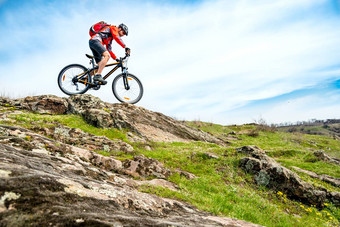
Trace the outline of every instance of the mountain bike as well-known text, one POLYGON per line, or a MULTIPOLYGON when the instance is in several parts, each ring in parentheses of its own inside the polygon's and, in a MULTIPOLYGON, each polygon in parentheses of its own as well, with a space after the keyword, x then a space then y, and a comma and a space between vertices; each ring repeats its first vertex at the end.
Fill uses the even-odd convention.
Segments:
MULTIPOLYGON (((90 60, 90 64, 93 66, 89 68, 79 64, 72 64, 67 66, 62 69, 58 76, 58 83, 59 87, 65 94, 69 95, 82 94, 86 92, 90 89, 97 90, 103 85, 99 82, 92 82, 96 71, 98 67, 95 63, 93 56, 86 54, 86 55, 90 60)), ((143 87, 140 81, 135 75, 128 73, 127 63, 130 56, 127 52, 124 57, 119 59, 119 61, 114 63, 108 64, 104 67, 116 66, 108 72, 103 78, 105 80, 114 72, 120 67, 123 72, 115 77, 112 83, 112 90, 114 95, 120 102, 127 103, 135 104, 142 98, 143 94, 143 87)))

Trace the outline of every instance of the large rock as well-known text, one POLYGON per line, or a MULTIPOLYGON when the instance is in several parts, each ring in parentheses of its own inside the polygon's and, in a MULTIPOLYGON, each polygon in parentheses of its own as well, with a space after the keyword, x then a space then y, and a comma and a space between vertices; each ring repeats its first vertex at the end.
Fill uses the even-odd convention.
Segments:
POLYGON ((88 109, 82 113, 83 117, 85 120, 85 121, 94 126, 100 128, 108 128, 113 126, 113 121, 111 116, 110 113, 104 110, 98 109, 88 109))
POLYGON ((321 151, 315 151, 314 154, 318 159, 324 161, 338 165, 340 165, 340 159, 331 157, 324 152, 325 151, 319 150, 321 151))
POLYGON ((33 127, 32 130, 41 133, 58 141, 91 150, 103 150, 107 152, 121 151, 128 152, 134 152, 133 147, 129 144, 121 140, 117 139, 109 139, 104 136, 98 136, 88 133, 76 128, 71 128, 61 125, 55 127, 33 127))
POLYGON ((203 141, 220 144, 221 145, 225 144, 223 141, 207 133, 195 128, 190 127, 181 122, 157 112, 153 112, 141 107, 136 106, 131 104, 114 104, 114 109, 111 114, 116 128, 127 128, 139 135, 149 140, 170 142, 177 141, 191 141, 189 140, 203 141))
POLYGON ((332 177, 325 174, 319 175, 311 171, 306 170, 293 166, 292 168, 299 172, 305 173, 305 174, 309 175, 309 176, 314 178, 319 179, 326 182, 327 183, 331 184, 337 187, 340 187, 340 179, 338 178, 332 177))
POLYGON ((12 100, 8 99, 1 99, 0 102, 12 105, 20 109, 24 109, 41 113, 60 114, 80 114, 88 123, 100 128, 107 128, 112 127, 120 129, 127 129, 139 136, 143 140, 162 142, 172 142, 179 141, 183 142, 190 141, 204 141, 223 145, 227 144, 224 141, 198 129, 190 127, 183 123, 158 112, 154 112, 138 106, 130 104, 112 104, 102 101, 98 98, 88 94, 76 95, 67 98, 62 98, 51 95, 28 97, 21 99, 12 100))
POLYGON ((84 94, 80 95, 74 95, 69 97, 68 100, 70 104, 70 112, 77 114, 81 114, 85 111, 89 109, 106 109, 110 108, 111 104, 104 102, 100 99, 97 97, 93 96, 89 94, 84 94))
POLYGON ((126 173, 135 177, 152 177, 163 178, 167 178, 170 176, 171 172, 170 170, 164 167, 162 163, 155 159, 142 157, 143 156, 136 156, 135 155, 134 160, 128 160, 124 161, 123 165, 124 165, 126 173))
POLYGON ((257 154, 265 154, 265 151, 258 147, 254 145, 246 145, 248 146, 244 146, 242 147, 236 148, 236 152, 248 155, 259 153, 257 154))
MULTIPOLYGON (((108 157, 104 157, 91 151, 62 143, 35 133, 29 130, 13 126, 0 126, 0 214, 1 226, 134 226, 258 226, 247 222, 224 217, 217 217, 205 212, 200 211, 188 204, 175 200, 162 198, 151 194, 139 192, 135 187, 144 183, 126 177, 115 172, 124 167, 120 161, 108 157)), ((163 185, 177 191, 177 187, 162 180, 152 180, 147 184, 163 185)))
POLYGON ((296 174, 292 171, 282 166, 273 159, 267 156, 263 150, 255 146, 247 146, 237 149, 239 152, 248 154, 251 157, 245 157, 240 160, 239 166, 246 171, 254 174, 254 180, 258 185, 265 186, 284 193, 289 197, 308 204, 315 205, 322 208, 327 199, 333 202, 336 206, 340 206, 339 193, 335 192, 328 192, 326 189, 322 190, 318 190, 309 183, 305 182, 296 174))
POLYGON ((29 110, 32 111, 41 113, 56 114, 65 114, 68 112, 69 106, 68 100, 66 98, 62 98, 52 95, 43 95, 41 96, 32 96, 34 97, 29 96, 25 98, 21 99, 12 100, 8 102, 10 104, 16 107, 29 110))

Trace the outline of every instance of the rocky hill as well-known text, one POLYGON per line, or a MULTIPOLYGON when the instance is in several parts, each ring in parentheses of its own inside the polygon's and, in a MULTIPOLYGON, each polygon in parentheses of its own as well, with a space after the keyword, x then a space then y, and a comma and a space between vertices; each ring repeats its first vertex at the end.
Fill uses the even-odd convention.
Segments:
MULTIPOLYGON (((118 140, 113 141, 104 137, 98 137, 84 132, 80 130, 62 127, 26 129, 22 127, 6 125, 0 125, 0 196, 0 214, 1 226, 157 226, 256 226, 246 222, 223 217, 218 217, 198 210, 189 204, 140 192, 136 188, 141 184, 156 184, 176 190, 176 185, 164 180, 171 172, 156 160, 140 157, 123 162, 113 158, 100 155, 90 150, 91 148, 102 149, 106 146, 110 149, 133 153, 133 147, 127 143, 118 140), (140 175, 158 177, 152 180, 138 181, 131 177, 140 175)), ((79 114, 88 122, 97 127, 111 127, 129 129, 131 141, 180 141, 199 140, 222 144, 222 141, 202 131, 189 127, 162 114, 149 111, 143 108, 125 104, 109 104, 89 95, 82 95, 69 98, 62 98, 50 96, 29 97, 15 100, 5 99, 0 100, 2 107, 0 117, 2 122, 14 123, 7 115, 12 114, 21 114, 23 109, 44 114, 79 114)))
MULTIPOLYGON (((230 174, 225 163, 229 155, 228 147, 233 140, 240 139, 232 134, 224 135, 214 135, 159 113, 129 104, 110 104, 90 95, 78 95, 65 98, 48 95, 18 99, 0 98, 0 226, 258 226, 248 222, 201 210, 183 200, 166 198, 143 192, 142 187, 164 188, 168 193, 185 193, 184 187, 168 180, 172 177, 180 176, 188 182, 193 182, 201 177, 183 168, 170 168, 162 161, 143 155, 139 150, 152 150, 164 143, 170 144, 174 142, 186 144, 204 143, 203 147, 211 146, 201 153, 191 151, 188 161, 201 159, 206 163, 222 163, 223 167, 216 167, 217 174, 230 174), (80 128, 67 126, 55 120, 45 120, 50 116, 72 116, 80 116, 84 123, 101 130, 116 130, 125 135, 120 138, 96 135, 80 128), (223 152, 222 156, 209 150, 216 149, 223 152)), ((340 193, 326 188, 317 187, 299 177, 295 171, 307 171, 302 169, 293 170, 285 167, 271 157, 263 150, 256 146, 241 146, 232 151, 238 153, 232 157, 238 160, 237 172, 241 171, 241 175, 248 174, 256 185, 284 193, 289 199, 322 209, 330 202, 335 208, 340 206, 340 193)), ((315 174, 315 176, 337 188, 340 184, 340 179, 332 176, 315 174)), ((328 156, 325 152, 319 152, 317 157, 338 166, 340 162, 337 158, 328 156)))

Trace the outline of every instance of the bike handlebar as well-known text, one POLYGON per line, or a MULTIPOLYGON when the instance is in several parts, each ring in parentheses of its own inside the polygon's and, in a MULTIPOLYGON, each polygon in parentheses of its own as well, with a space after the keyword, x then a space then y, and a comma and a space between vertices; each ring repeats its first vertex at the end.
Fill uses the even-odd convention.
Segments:
POLYGON ((131 55, 129 53, 125 53, 125 56, 122 58, 119 59, 122 61, 129 57, 131 55))

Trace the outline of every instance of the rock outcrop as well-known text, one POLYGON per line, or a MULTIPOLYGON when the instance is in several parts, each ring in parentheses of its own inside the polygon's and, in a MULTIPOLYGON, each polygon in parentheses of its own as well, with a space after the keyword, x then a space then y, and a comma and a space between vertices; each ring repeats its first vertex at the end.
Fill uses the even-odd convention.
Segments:
POLYGON ((338 165, 340 165, 340 159, 332 157, 331 157, 324 152, 325 151, 319 150, 321 151, 315 151, 314 154, 318 159, 323 161, 338 165))
POLYGON ((6 103, 17 108, 41 113, 58 114, 80 114, 89 123, 97 127, 106 128, 114 127, 120 129, 127 129, 134 133, 138 136, 146 140, 171 142, 178 141, 191 141, 189 140, 204 141, 222 145, 227 143, 226 142, 198 129, 193 128, 160 113, 147 110, 147 109, 130 104, 112 104, 101 101, 100 99, 91 95, 83 94, 85 95, 75 95, 68 98, 62 98, 51 95, 46 95, 22 98, 13 100, 2 98, 0 103, 6 103))
POLYGON ((337 206, 340 206, 340 193, 334 192, 330 192, 325 189, 321 190, 316 189, 313 185, 304 181, 294 172, 282 166, 273 159, 266 155, 263 150, 255 146, 245 146, 237 149, 238 152, 250 155, 250 157, 245 157, 240 160, 239 166, 246 171, 254 174, 254 180, 258 185, 265 186, 284 193, 290 198, 300 201, 307 204, 323 207, 327 199, 337 206))
POLYGON ((171 175, 171 171, 163 166, 164 165, 157 160, 151 158, 147 158, 139 156, 135 156, 133 160, 126 160, 122 163, 125 168, 125 173, 135 177, 156 177, 161 179, 165 179, 169 177, 171 175))
MULTIPOLYGON (((124 169, 123 163, 110 157, 105 157, 83 148, 76 147, 38 134, 32 131, 20 127, 0 125, 0 214, 1 226, 257 226, 246 222, 229 218, 212 216, 208 213, 200 211, 188 204, 170 199, 161 198, 150 194, 139 192, 136 187, 143 184, 160 185, 177 191, 176 186, 166 180, 156 179, 149 181, 140 181, 134 180, 119 172, 124 169)), ((139 163, 152 163, 154 167, 150 171, 143 167, 141 172, 154 174, 159 172, 165 175, 169 172, 165 169, 158 168, 155 161, 138 157, 133 161, 139 163)))
POLYGON ((292 168, 299 172, 305 173, 311 177, 321 180, 325 182, 334 185, 332 186, 340 187, 340 179, 338 178, 332 177, 325 174, 319 175, 311 171, 305 170, 298 167, 293 166, 292 168))
POLYGON ((79 147, 91 150, 101 150, 109 152, 119 151, 123 151, 129 153, 133 153, 134 151, 133 147, 129 144, 121 140, 117 139, 113 140, 108 138, 104 136, 98 136, 88 133, 76 128, 71 128, 61 125, 55 127, 33 127, 32 130, 40 134, 44 134, 46 136, 62 142, 67 144, 71 144, 79 147))

